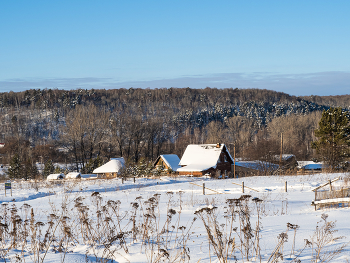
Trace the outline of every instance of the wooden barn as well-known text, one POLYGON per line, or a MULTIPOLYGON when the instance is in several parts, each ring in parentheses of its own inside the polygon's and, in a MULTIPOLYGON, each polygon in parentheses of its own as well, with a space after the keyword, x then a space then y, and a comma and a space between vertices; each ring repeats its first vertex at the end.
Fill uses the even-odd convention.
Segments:
POLYGON ((156 160, 154 163, 154 168, 160 169, 159 168, 169 171, 171 171, 169 170, 176 172, 179 167, 180 169, 180 166, 179 165, 180 161, 179 157, 175 154, 167 154, 163 155, 160 155, 156 160))
POLYGON ((219 144, 208 144, 192 145, 188 145, 181 159, 179 164, 180 168, 176 169, 179 175, 185 175, 200 176, 208 174, 212 176, 219 175, 223 175, 227 174, 231 172, 231 166, 233 163, 233 159, 228 151, 226 146, 223 144, 217 143, 219 144))

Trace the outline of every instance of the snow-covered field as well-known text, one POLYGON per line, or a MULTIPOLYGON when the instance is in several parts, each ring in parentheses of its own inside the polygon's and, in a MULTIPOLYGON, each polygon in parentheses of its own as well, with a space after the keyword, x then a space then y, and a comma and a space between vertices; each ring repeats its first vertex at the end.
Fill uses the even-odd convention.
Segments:
MULTIPOLYGON (((0 258, 0 262, 16 262, 62 262, 102 262, 101 257, 109 258, 117 262, 235 262, 235 258, 242 262, 273 262, 272 256, 281 239, 286 236, 280 233, 287 233, 289 239, 277 249, 284 262, 311 262, 315 255, 316 240, 315 235, 316 225, 321 230, 323 223, 322 214, 328 214, 327 222, 335 222, 333 237, 344 236, 342 239, 330 240, 323 245, 321 254, 334 250, 350 241, 350 208, 332 208, 315 211, 311 203, 314 198, 312 189, 332 179, 347 174, 315 174, 313 175, 253 177, 218 180, 207 178, 177 177, 164 177, 157 179, 137 178, 135 184, 131 178, 123 183, 121 179, 101 180, 76 180, 57 182, 12 182, 12 198, 8 190, 5 198, 3 183, 0 198, 0 258), (247 204, 248 211, 239 210, 238 199, 242 194, 241 182, 246 186, 244 195, 252 195, 241 200, 241 205, 247 204), (296 231, 287 227, 287 223, 300 226, 296 231), (222 258, 217 258, 219 248, 221 244, 222 258), (306 238, 313 246, 304 247, 306 238), (260 224, 260 231, 256 232, 258 220, 260 224), (230 216, 230 207, 236 211, 230 216), (242 226, 248 227, 248 231, 244 232, 242 226), (288 191, 284 192, 287 180, 288 191), (204 222, 212 237, 208 235, 204 222), (219 232, 215 233, 215 222, 219 232), (203 182, 206 188, 203 196, 203 182), (220 234, 224 242, 220 244, 220 234), (209 245, 211 238, 215 243, 209 245)), ((330 262, 348 262, 350 258, 350 247, 346 247, 342 253, 336 255, 330 262)), ((339 180, 334 185, 344 184, 344 180, 339 180)), ((330 236, 323 236, 325 240, 330 236)))

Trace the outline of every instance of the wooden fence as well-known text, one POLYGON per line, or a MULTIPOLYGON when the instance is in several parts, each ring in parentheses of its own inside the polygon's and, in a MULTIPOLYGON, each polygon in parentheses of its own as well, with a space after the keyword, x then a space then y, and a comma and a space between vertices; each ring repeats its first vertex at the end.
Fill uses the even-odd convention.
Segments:
POLYGON ((350 188, 338 187, 331 184, 341 179, 339 176, 338 178, 331 180, 330 180, 326 183, 314 189, 313 190, 315 194, 315 198, 313 202, 312 200, 312 205, 314 205, 316 210, 319 208, 343 207, 350 207, 350 188))

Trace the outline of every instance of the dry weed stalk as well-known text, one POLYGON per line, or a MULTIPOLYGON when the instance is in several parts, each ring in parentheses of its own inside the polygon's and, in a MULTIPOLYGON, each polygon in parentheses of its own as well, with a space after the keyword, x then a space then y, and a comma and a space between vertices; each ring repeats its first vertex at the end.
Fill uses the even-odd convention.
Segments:
POLYGON ((345 238, 342 236, 335 237, 334 234, 338 231, 335 228, 335 222, 331 221, 327 221, 328 215, 326 214, 322 214, 321 219, 317 224, 316 229, 312 237, 311 236, 313 258, 312 262, 330 262, 337 256, 342 253, 344 249, 349 243, 346 243, 331 249, 327 248, 330 245, 339 240, 345 238))

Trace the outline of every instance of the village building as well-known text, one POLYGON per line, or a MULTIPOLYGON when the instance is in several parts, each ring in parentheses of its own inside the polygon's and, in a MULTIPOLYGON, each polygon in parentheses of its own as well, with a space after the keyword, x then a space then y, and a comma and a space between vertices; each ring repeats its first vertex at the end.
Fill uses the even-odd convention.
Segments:
POLYGON ((213 176, 218 175, 218 176, 227 174, 231 172, 231 166, 233 163, 233 159, 228 151, 226 145, 217 143, 219 144, 208 144, 192 145, 188 145, 180 161, 179 166, 182 166, 177 169, 178 175, 189 175, 196 176, 209 175, 213 176))
POLYGON ((113 178, 117 177, 117 175, 121 173, 121 172, 125 167, 125 161, 123 157, 119 157, 121 158, 111 158, 111 160, 105 164, 95 169, 93 172, 95 174, 101 175, 102 177, 109 178, 113 178))
POLYGON ((169 172, 171 171, 176 172, 178 168, 182 167, 180 166, 179 165, 180 161, 179 157, 175 154, 165 154, 159 156, 154 163, 154 168, 158 169, 162 169, 169 172))

